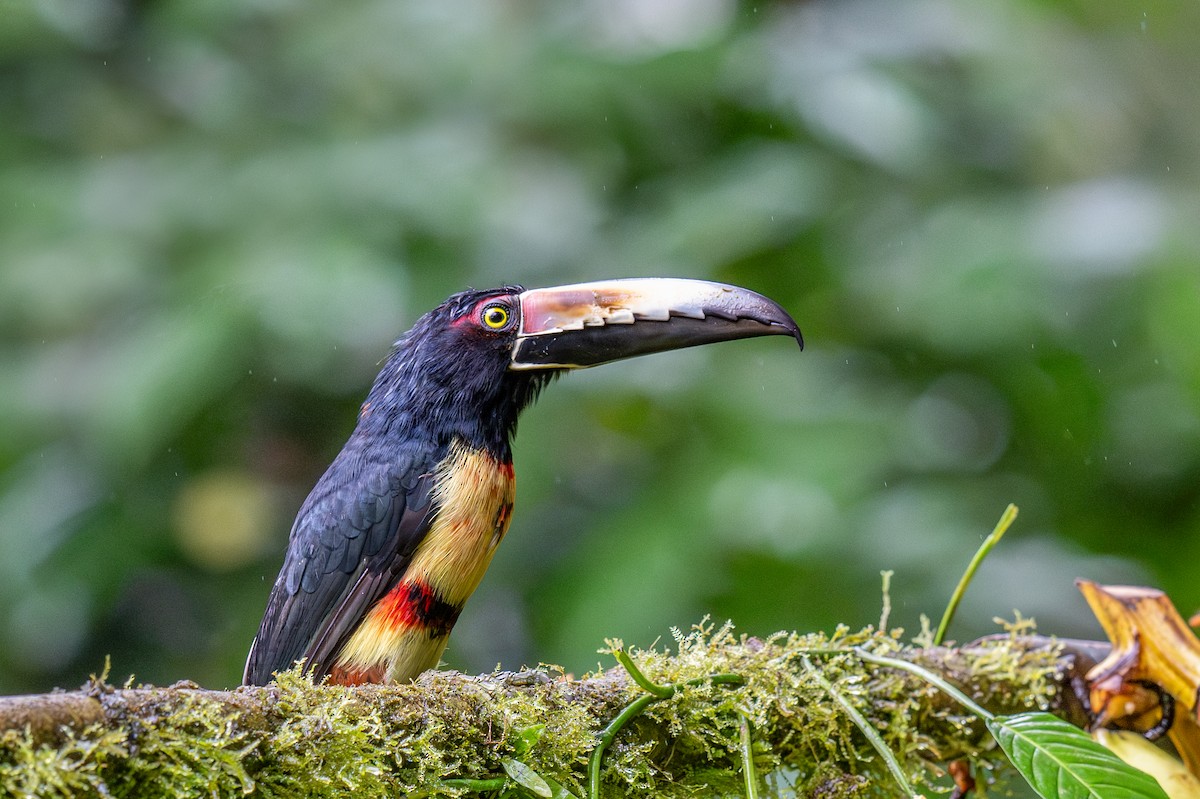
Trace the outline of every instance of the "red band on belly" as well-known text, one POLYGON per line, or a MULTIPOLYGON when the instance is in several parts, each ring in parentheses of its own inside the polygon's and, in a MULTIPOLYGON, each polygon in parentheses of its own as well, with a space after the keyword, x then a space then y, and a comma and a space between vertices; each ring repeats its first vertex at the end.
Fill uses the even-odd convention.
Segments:
POLYGON ((387 625, 424 629, 432 638, 448 635, 453 627, 461 611, 461 606, 443 601, 434 589, 423 581, 407 580, 401 582, 382 599, 377 607, 387 625))

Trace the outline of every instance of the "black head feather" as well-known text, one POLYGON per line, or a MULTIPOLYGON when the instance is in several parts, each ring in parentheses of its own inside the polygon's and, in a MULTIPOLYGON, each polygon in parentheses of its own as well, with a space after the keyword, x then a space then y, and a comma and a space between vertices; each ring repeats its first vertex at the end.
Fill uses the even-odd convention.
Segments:
POLYGON ((512 285, 489 290, 469 290, 455 294, 421 317, 396 344, 370 390, 356 431, 386 438, 396 435, 447 444, 456 437, 507 461, 519 413, 535 399, 541 388, 557 374, 556 370, 510 371, 513 344, 520 325, 520 286, 512 285), (503 328, 489 329, 481 315, 494 306, 501 306, 509 316, 503 328))

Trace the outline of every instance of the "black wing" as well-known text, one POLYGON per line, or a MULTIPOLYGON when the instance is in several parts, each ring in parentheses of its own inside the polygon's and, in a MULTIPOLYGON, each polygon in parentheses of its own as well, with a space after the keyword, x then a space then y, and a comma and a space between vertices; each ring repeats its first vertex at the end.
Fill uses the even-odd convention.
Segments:
POLYGON ((243 679, 244 684, 267 684, 275 671, 283 671, 304 657, 308 672, 318 679, 328 673, 342 645, 369 610, 399 580, 419 542, 428 531, 434 513, 432 494, 438 454, 430 451, 392 452, 368 451, 353 437, 310 493, 294 522, 283 566, 274 585, 260 629, 251 646, 243 679))

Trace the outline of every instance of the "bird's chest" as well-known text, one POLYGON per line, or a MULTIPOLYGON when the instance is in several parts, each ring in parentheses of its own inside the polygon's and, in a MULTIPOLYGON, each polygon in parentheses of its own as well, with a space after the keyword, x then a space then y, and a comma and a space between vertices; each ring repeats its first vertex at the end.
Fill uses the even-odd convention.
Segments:
POLYGON ((449 456, 438 469, 434 497, 438 509, 430 529, 414 553, 408 572, 436 590, 442 600, 453 605, 461 605, 477 587, 508 527, 513 504, 515 483, 511 463, 499 461, 485 452, 459 445, 453 448, 449 456))

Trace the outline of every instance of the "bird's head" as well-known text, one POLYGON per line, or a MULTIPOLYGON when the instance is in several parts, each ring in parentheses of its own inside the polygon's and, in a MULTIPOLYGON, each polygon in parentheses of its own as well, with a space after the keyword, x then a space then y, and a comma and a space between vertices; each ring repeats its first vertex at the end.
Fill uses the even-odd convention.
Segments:
POLYGON ((498 453, 506 451, 519 414, 551 378, 565 371, 641 355, 726 340, 767 335, 790 335, 804 346, 797 324, 777 303, 749 290, 708 281, 641 277, 527 290, 519 286, 460 292, 420 318, 398 343, 364 405, 364 421, 389 412, 388 424, 419 425, 450 435, 458 435, 498 453))

